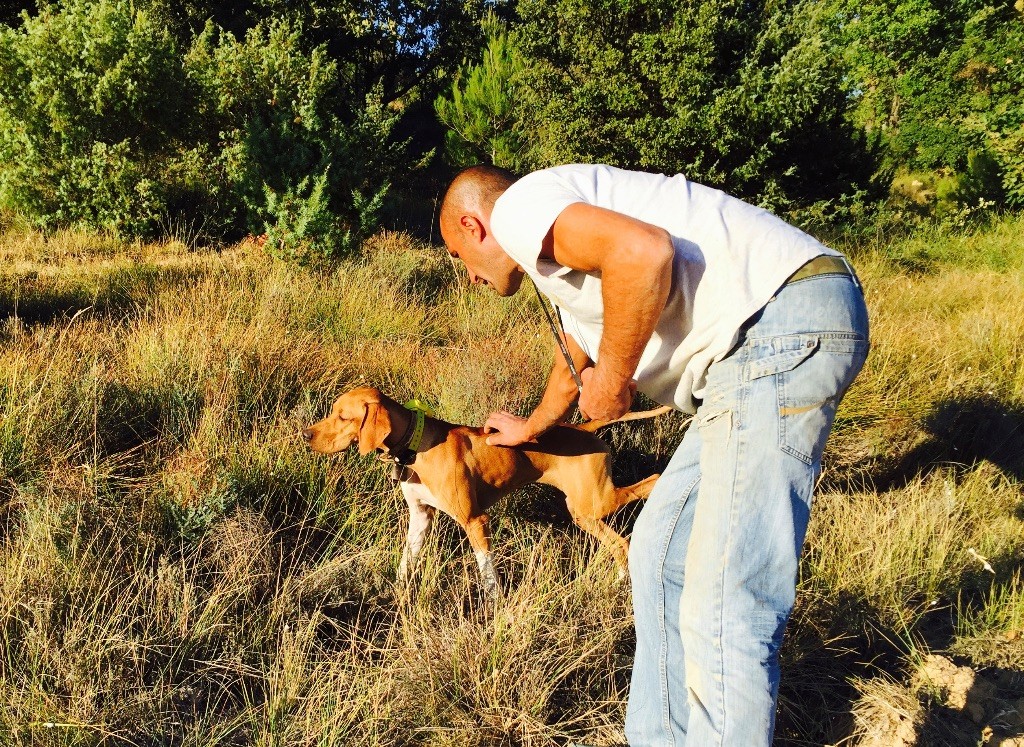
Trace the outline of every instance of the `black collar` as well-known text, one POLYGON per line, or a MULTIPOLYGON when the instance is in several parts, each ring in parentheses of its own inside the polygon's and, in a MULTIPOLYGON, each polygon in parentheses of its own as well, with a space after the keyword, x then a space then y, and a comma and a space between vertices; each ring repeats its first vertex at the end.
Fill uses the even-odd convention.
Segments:
POLYGON ((394 462, 404 467, 415 461, 417 452, 423 437, 425 422, 425 415, 422 410, 406 408, 410 413, 410 418, 406 429, 399 441, 392 447, 388 448, 388 452, 394 462))

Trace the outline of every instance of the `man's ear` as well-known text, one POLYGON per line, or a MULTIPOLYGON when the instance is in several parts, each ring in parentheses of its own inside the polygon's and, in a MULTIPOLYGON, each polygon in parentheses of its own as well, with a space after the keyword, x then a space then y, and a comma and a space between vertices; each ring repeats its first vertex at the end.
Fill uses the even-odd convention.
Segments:
POLYGON ((365 455, 381 447, 391 430, 390 419, 386 408, 380 402, 370 402, 365 405, 365 410, 358 434, 359 454, 365 455))
POLYGON ((482 221, 474 215, 465 214, 459 217, 459 224, 461 229, 472 236, 475 242, 482 241, 486 234, 482 221))

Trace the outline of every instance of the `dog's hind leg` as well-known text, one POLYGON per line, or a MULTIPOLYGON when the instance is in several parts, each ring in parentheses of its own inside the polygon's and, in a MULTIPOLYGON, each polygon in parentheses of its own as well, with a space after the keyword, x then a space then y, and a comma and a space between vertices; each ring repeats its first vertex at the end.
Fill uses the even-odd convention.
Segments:
POLYGON ((618 566, 620 579, 628 574, 628 542, 603 521, 592 516, 580 515, 573 515, 574 522, 583 530, 595 537, 599 542, 611 552, 618 566))
POLYGON ((627 501, 619 504, 624 505, 630 501, 641 499, 646 499, 647 497, 654 488, 654 484, 661 475, 659 474, 651 474, 649 478, 645 478, 638 483, 617 489, 623 492, 629 493, 630 497, 627 501))
POLYGON ((608 478, 601 486, 574 485, 566 490, 566 504, 576 525, 594 537, 606 548, 610 551, 618 566, 620 579, 628 575, 628 541, 605 523, 604 519, 632 501, 646 498, 653 488, 658 475, 653 475, 633 485, 624 487, 614 487, 608 478))
POLYGON ((427 500, 432 501, 432 497, 428 489, 420 482, 401 481, 400 487, 409 509, 409 525, 407 537, 398 573, 399 580, 405 582, 418 566, 424 541, 432 524, 435 512, 434 507, 427 504, 427 500))
POLYGON ((660 474, 654 474, 634 484, 616 489, 618 499, 616 508, 621 507, 634 500, 642 499, 646 499, 653 489, 660 474))

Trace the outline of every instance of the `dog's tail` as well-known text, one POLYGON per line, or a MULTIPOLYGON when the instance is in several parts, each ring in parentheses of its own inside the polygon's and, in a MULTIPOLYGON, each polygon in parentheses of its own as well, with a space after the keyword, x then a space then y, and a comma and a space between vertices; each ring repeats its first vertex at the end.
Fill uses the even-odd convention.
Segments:
POLYGON ((652 418, 670 412, 674 409, 666 405, 657 408, 644 411, 628 412, 619 418, 608 420, 593 420, 580 424, 573 425, 577 428, 589 432, 595 432, 601 428, 616 423, 635 420, 652 418))

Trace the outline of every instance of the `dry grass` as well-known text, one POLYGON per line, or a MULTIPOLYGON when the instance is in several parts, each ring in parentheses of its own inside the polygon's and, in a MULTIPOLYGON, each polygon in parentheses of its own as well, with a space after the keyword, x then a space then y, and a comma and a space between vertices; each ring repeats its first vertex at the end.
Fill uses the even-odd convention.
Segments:
MULTIPOLYGON (((509 593, 493 608, 479 600, 473 556, 452 523, 442 520, 413 589, 395 585, 405 508, 381 465, 354 455, 315 459, 295 436, 345 387, 368 381, 401 398, 419 395, 450 420, 478 423, 493 408, 527 411, 539 394, 550 361, 548 334, 529 294, 506 300, 464 286, 448 257, 393 233, 374 238, 362 256, 328 273, 312 274, 274 263, 251 246, 193 252, 180 245, 125 245, 88 235, 9 234, 0 238, 0 697, 0 745, 552 745, 574 738, 605 746, 619 742, 632 645, 628 589, 616 582, 613 564, 567 522, 550 493, 532 488, 508 500, 494 518, 495 547, 509 593)), ((854 249, 872 310, 874 346, 868 365, 841 407, 808 540, 798 603, 785 649, 780 743, 803 745, 867 739, 882 713, 920 725, 930 701, 913 680, 921 650, 946 649, 977 665, 1024 669, 1024 593, 1021 588, 1024 453, 1024 254, 1016 241, 1021 221, 1008 220, 983 233, 854 249)), ((664 463, 681 434, 681 418, 615 429, 617 477, 632 480, 664 463)))

